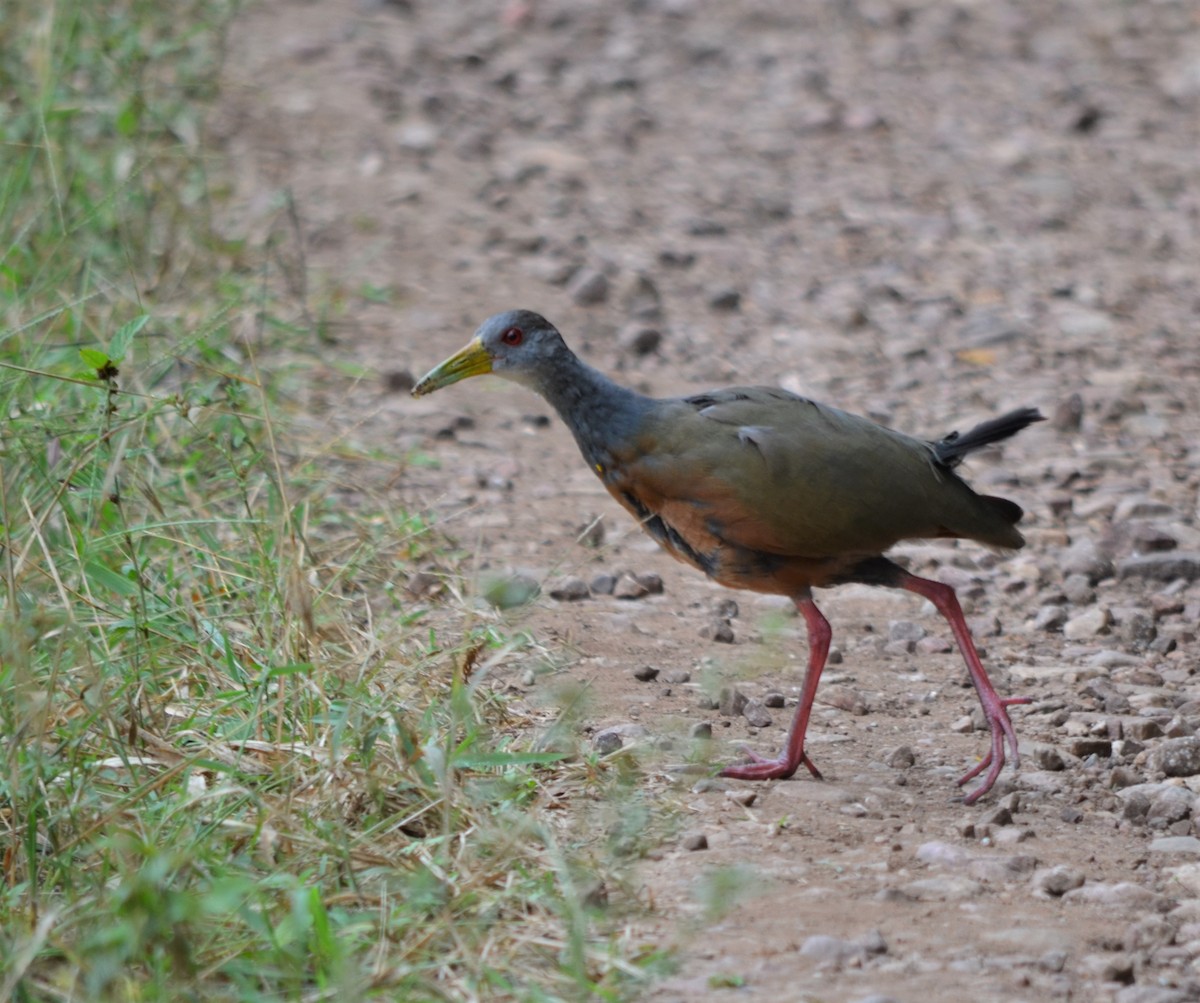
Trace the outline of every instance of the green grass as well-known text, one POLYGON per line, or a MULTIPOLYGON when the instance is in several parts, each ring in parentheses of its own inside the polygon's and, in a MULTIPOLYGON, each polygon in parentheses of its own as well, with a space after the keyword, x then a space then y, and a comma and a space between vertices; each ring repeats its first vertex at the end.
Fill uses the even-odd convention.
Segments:
POLYGON ((213 98, 232 1, 11 2, 0 32, 0 409, 0 1000, 628 999, 664 959, 628 934, 623 921, 638 905, 624 872, 639 843, 617 824, 645 809, 626 760, 582 757, 550 722, 519 714, 489 682, 496 667, 543 656, 498 616, 450 604, 437 616, 394 584, 431 559, 453 570, 461 556, 419 514, 398 509, 383 486, 393 469, 345 445, 313 444, 298 421, 322 338, 270 267, 269 252, 225 240, 213 218, 219 167, 202 144, 204 112, 213 98))

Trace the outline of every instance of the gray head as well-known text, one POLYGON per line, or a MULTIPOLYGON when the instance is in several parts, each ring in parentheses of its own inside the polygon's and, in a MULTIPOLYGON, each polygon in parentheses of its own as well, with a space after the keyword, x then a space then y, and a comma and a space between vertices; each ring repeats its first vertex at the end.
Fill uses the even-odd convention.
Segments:
POLYGON ((412 392, 413 396, 422 396, 466 378, 487 373, 492 373, 523 384, 540 393, 552 381, 556 373, 573 358, 557 329, 539 314, 526 310, 513 310, 497 314, 484 321, 468 344, 432 370, 417 383, 412 392))

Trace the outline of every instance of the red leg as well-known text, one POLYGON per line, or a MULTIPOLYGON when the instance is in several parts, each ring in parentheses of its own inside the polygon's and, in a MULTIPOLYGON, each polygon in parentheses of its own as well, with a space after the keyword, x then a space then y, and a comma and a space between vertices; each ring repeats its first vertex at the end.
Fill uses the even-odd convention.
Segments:
POLYGON ((768 779, 785 779, 791 777, 802 762, 816 779, 821 779, 821 775, 804 751, 804 742, 809 719, 820 677, 826 661, 832 634, 829 623, 816 606, 810 593, 794 601, 806 621, 810 654, 800 700, 783 752, 778 759, 764 758, 747 749, 742 750, 752 761, 747 764, 726 767, 719 774, 724 777, 749 780, 768 779))
POLYGON ((992 686, 975 648, 954 590, 945 583, 924 579, 904 571, 896 583, 900 587, 918 594, 930 600, 950 625, 978 695, 991 731, 991 748, 982 760, 957 782, 962 786, 987 769, 987 774, 980 786, 962 799, 966 805, 973 803, 993 787, 1005 763, 1005 739, 1011 747, 1013 768, 1019 765, 1018 741, 1006 707, 1031 703, 1031 697, 1001 698, 992 686))

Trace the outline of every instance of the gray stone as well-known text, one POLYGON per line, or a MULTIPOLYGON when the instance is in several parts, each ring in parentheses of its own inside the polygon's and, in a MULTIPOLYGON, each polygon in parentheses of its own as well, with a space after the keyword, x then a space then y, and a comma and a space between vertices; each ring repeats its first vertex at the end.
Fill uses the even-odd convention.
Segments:
POLYGON ((574 576, 567 576, 556 581, 548 589, 549 596, 554 600, 568 602, 579 601, 590 597, 590 591, 586 582, 581 578, 574 576))
POLYGON ((1146 754, 1146 767, 1153 771, 1160 771, 1171 777, 1189 777, 1200 773, 1200 738, 1193 736, 1164 740, 1146 754))
POLYGON ((659 674, 659 669, 652 666, 641 666, 633 671, 633 677, 639 681, 647 682, 655 680, 659 674))
POLYGON ((603 272, 585 267, 578 270, 568 284, 568 291, 576 305, 583 306, 590 306, 602 303, 607 299, 609 292, 609 280, 603 272))
POLYGON ((1146 911, 1159 908, 1166 903, 1163 897, 1140 885, 1130 882, 1090 883, 1065 893, 1062 897, 1064 901, 1094 904, 1113 909, 1127 909, 1133 911, 1146 911))
POLYGON ((1112 561, 1100 554, 1094 541, 1086 536, 1075 541, 1058 556, 1058 564, 1064 575, 1080 574, 1085 576, 1091 585, 1111 575, 1113 571, 1112 561))
POLYGON ((703 832, 694 832, 683 836, 682 843, 683 848, 689 851, 698 851, 708 849, 709 844, 706 836, 703 832))
POLYGON ((1146 815, 1147 822, 1153 826, 1162 827, 1190 817, 1195 795, 1185 787, 1168 786, 1151 799, 1146 815))
POLYGON ((888 641, 906 641, 914 643, 925 637, 927 632, 924 628, 915 622, 903 620, 889 622, 888 641))
POLYGON ((819 934, 808 937, 801 946, 799 955, 813 960, 822 966, 840 966, 854 960, 860 960, 866 956, 866 950, 861 944, 828 935, 819 934))
POLYGON ((720 714, 727 717, 735 717, 741 714, 748 702, 748 698, 736 688, 727 687, 721 689, 719 696, 719 702, 718 706, 720 714))
POLYGON ((1132 985, 1119 990, 1114 998, 1114 1003, 1193 1003, 1195 997, 1188 991, 1168 987, 1148 985, 1132 985))
POLYGON ((1185 854, 1195 856, 1200 856, 1200 839, 1192 836, 1171 836, 1169 837, 1162 837, 1152 840, 1149 846, 1149 852, 1167 854, 1185 854))
POLYGON ((1063 636, 1068 640, 1082 640, 1094 637, 1107 632, 1111 619, 1108 609, 1104 607, 1094 607, 1068 619, 1062 628, 1063 636))
POLYGON ((744 717, 751 726, 760 728, 769 727, 772 723, 771 715, 759 700, 748 700, 742 712, 744 717))
POLYGON ((1117 570, 1119 580, 1140 579, 1167 583, 1181 578, 1190 582, 1200 578, 1200 553, 1173 551, 1136 556, 1120 561, 1117 570))
POLYGON ((649 590, 639 579, 628 573, 624 573, 616 580, 612 593, 615 598, 629 600, 639 599, 649 594, 649 590))
POLYGON ((1082 887, 1086 881, 1083 873, 1063 864, 1036 870, 1030 882, 1034 893, 1040 897, 1057 898, 1072 890, 1082 887))
POLYGON ((700 637, 719 643, 733 644, 735 640, 734 630, 728 620, 720 619, 714 619, 700 629, 700 637))

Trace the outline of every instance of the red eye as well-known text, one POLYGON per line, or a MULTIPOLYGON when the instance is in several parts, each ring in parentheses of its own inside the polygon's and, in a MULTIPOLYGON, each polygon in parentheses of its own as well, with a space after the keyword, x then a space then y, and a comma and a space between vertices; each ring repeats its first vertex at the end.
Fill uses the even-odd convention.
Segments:
POLYGON ((524 334, 520 328, 512 327, 503 332, 501 339, 505 345, 514 347, 518 346, 523 342, 524 334))

